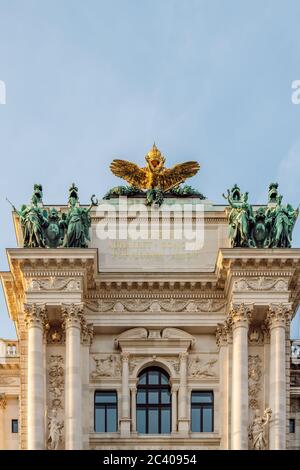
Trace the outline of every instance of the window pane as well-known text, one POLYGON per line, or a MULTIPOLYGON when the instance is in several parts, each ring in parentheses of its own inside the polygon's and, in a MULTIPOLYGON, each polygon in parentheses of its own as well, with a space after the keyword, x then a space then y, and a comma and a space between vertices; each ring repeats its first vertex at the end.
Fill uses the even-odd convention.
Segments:
POLYGON ((139 390, 137 393, 137 404, 145 404, 146 402, 146 391, 144 390, 139 390))
POLYGON ((200 432, 200 425, 201 421, 200 420, 201 412, 200 408, 192 408, 191 413, 191 428, 192 432, 200 432))
POLYGON ((116 392, 96 392, 95 398, 95 402, 98 403, 116 403, 117 401, 117 397, 116 392))
POLYGON ((161 409, 161 432, 164 433, 170 433, 171 431, 171 410, 169 409, 161 409))
POLYGON ((165 385, 168 384, 169 384, 169 380, 167 376, 163 374, 161 374, 161 384, 165 385))
POLYGON ((295 433, 295 419, 291 418, 293 419, 289 419, 289 433, 295 433))
POLYGON ((17 419, 13 419, 12 422, 12 433, 18 433, 18 421, 17 419))
POLYGON ((105 408, 103 407, 97 407, 95 410, 95 431, 98 432, 105 432, 105 408))
POLYGON ((146 410, 144 409, 137 409, 137 432, 146 434, 146 410))
POLYGON ((153 409, 149 408, 148 413, 148 433, 151 434, 155 434, 159 432, 159 428, 158 409, 153 409))
POLYGON ((116 432, 117 430, 117 412, 116 407, 111 407, 111 406, 107 408, 107 432, 116 432))
POLYGON ((165 404, 169 404, 170 402, 170 394, 169 390, 162 390, 161 393, 161 403, 165 404))
POLYGON ((192 392, 192 403, 212 403, 213 399, 213 396, 211 392, 192 392))
POLYGON ((158 404, 159 402, 159 392, 155 390, 149 390, 148 395, 148 403, 154 404, 158 404))
POLYGON ((210 408, 204 408, 202 412, 203 412, 203 432, 211 432, 213 431, 212 426, 212 409, 210 408))
POLYGON ((148 374, 148 378, 149 384, 159 384, 159 372, 157 371, 149 371, 148 374))
POLYGON ((146 376, 147 374, 145 373, 141 375, 139 379, 139 383, 142 384, 146 384, 146 376))

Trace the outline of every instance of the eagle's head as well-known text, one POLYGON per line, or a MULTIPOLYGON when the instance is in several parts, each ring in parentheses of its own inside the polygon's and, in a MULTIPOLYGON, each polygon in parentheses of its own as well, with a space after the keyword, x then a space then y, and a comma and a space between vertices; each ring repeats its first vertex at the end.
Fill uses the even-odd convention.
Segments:
POLYGON ((160 151, 159 151, 154 143, 152 148, 146 156, 145 158, 147 163, 148 168, 149 168, 152 173, 158 173, 163 169, 165 161, 165 159, 162 155, 160 151))

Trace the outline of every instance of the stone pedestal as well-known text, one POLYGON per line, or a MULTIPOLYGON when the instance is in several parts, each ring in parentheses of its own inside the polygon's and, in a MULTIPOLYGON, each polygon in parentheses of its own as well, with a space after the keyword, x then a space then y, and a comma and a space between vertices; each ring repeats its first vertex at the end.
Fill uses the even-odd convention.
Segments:
POLYGON ((41 450, 45 448, 45 394, 44 387, 45 371, 43 337, 43 329, 45 318, 45 306, 31 304, 25 306, 25 317, 28 333, 28 371, 27 406, 28 446, 28 450, 41 450))

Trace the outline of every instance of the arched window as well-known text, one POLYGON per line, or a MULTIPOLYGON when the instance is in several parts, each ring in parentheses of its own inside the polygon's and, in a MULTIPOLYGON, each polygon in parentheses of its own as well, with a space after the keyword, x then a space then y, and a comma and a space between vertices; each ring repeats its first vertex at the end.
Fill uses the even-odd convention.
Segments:
POLYGON ((171 433, 171 393, 168 374, 163 370, 157 367, 152 367, 144 370, 140 373, 137 388, 137 398, 136 402, 137 410, 137 432, 145 434, 156 434, 171 433))

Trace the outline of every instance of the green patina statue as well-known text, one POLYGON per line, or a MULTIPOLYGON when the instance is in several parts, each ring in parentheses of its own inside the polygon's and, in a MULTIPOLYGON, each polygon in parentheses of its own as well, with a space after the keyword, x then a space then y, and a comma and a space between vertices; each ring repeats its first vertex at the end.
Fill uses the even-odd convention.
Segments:
POLYGON ((91 221, 90 212, 93 207, 98 205, 98 201, 93 198, 95 198, 94 194, 91 198, 91 205, 87 208, 81 208, 79 204, 78 189, 73 182, 73 184, 69 190, 69 210, 67 214, 65 224, 66 222, 67 229, 63 246, 70 248, 84 248, 88 247, 88 241, 90 240, 89 231, 91 225, 91 221))
POLYGON ((33 248, 40 247, 44 248, 47 246, 46 243, 45 230, 48 226, 48 221, 46 212, 42 210, 42 186, 35 184, 34 187, 34 193, 32 197, 29 205, 22 205, 20 212, 14 207, 15 212, 19 215, 22 229, 23 239, 24 248, 33 248))
POLYGON ((34 185, 34 192, 29 205, 23 205, 19 211, 11 204, 14 211, 19 215, 22 231, 24 248, 48 248, 73 247, 84 248, 88 246, 89 236, 89 230, 91 223, 90 212, 93 206, 99 205, 92 195, 91 204, 88 208, 80 208, 78 198, 78 188, 73 184, 69 191, 69 210, 67 214, 63 212, 60 214, 56 208, 44 209, 42 200, 43 194, 41 185, 34 185))
POLYGON ((223 195, 228 201, 231 208, 229 215, 229 236, 232 247, 280 248, 290 248, 292 243, 292 232, 299 214, 299 209, 294 209, 290 204, 282 205, 282 197, 278 192, 278 183, 271 183, 269 187, 268 199, 268 205, 264 207, 260 207, 254 212, 253 208, 248 203, 248 193, 241 194, 240 190, 237 185, 234 186, 227 196, 223 195))

